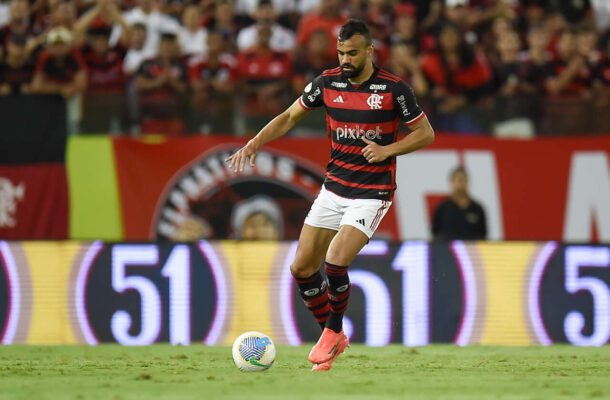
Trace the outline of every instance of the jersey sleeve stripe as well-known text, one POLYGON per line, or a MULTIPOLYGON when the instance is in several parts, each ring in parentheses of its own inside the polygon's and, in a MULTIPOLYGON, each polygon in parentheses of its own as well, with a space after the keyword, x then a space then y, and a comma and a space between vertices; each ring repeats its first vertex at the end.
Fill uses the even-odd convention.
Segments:
POLYGON ((302 99, 302 97, 299 97, 298 100, 299 104, 303 109, 308 110, 313 110, 314 108, 306 106, 303 102, 302 99))
POLYGON ((415 123, 422 119, 425 115, 426 114, 422 111, 419 116, 407 122, 405 122, 405 124, 410 125, 415 123))
POLYGON ((364 189, 388 190, 392 189, 392 185, 383 185, 367 184, 363 184, 346 181, 342 179, 338 178, 327 172, 326 174, 327 178, 336 182, 344 186, 346 186, 364 189))
POLYGON ((341 72, 341 68, 339 67, 337 67, 333 69, 328 69, 323 71, 322 75, 324 76, 339 75, 341 72))

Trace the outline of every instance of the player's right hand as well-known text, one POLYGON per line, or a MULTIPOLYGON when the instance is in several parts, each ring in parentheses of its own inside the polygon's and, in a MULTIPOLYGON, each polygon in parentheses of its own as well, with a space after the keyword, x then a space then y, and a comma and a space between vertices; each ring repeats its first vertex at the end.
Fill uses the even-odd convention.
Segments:
POLYGON ((226 158, 225 162, 229 162, 229 169, 233 169, 236 174, 243 171, 248 157, 250 160, 250 166, 253 167, 255 166, 255 160, 259 146, 254 142, 254 139, 251 139, 246 145, 230 156, 226 158))

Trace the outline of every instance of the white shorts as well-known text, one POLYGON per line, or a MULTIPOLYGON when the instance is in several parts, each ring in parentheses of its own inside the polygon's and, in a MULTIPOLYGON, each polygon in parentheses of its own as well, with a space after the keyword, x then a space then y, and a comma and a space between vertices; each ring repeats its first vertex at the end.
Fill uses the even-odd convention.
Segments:
POLYGON ((360 230, 370 239, 388 210, 392 202, 383 200, 371 199, 353 199, 342 197, 328 190, 323 186, 305 219, 304 223, 313 227, 324 228, 338 231, 342 225, 350 225, 360 230))

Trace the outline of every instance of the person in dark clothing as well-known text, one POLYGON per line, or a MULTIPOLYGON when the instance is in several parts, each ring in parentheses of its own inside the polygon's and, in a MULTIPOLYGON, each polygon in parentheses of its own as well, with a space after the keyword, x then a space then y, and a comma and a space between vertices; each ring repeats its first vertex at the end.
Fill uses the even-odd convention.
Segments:
POLYGON ((26 42, 27 38, 22 35, 13 35, 7 44, 7 54, 0 63, 0 95, 19 94, 27 94, 30 90, 30 85, 34 72, 35 66, 26 42))
POLYGON ((487 229, 485 212, 482 206, 476 201, 471 198, 468 192, 468 177, 465 169, 461 166, 454 169, 450 175, 451 195, 437 207, 434 214, 432 232, 435 240, 442 241, 454 240, 458 239, 465 240, 483 240, 487 238, 487 229))

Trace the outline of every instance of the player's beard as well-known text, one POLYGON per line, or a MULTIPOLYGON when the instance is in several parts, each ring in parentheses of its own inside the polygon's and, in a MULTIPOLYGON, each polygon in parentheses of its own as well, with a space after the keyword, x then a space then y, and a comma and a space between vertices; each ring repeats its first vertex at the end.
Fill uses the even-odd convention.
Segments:
POLYGON ((342 74, 347 78, 352 78, 356 77, 360 75, 364 68, 364 64, 359 67, 357 67, 351 64, 342 64, 341 67, 342 74), (343 67, 351 67, 351 69, 346 69, 343 67))

